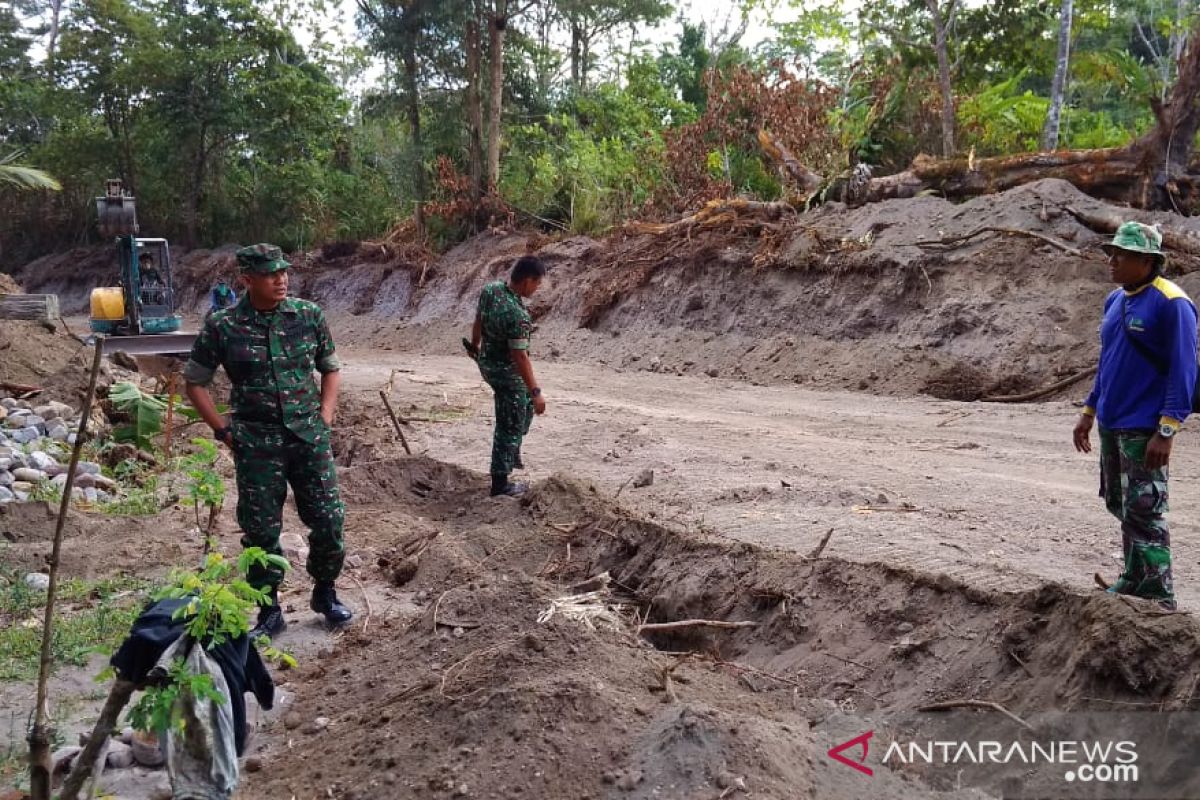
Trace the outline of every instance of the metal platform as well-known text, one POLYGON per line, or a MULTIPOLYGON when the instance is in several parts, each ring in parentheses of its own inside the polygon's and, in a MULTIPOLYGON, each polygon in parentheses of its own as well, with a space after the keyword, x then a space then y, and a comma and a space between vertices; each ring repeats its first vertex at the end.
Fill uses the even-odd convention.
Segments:
POLYGON ((181 332, 179 333, 129 336, 97 336, 104 339, 104 348, 106 352, 124 352, 129 355, 172 354, 187 355, 190 351, 199 334, 192 332, 181 332))

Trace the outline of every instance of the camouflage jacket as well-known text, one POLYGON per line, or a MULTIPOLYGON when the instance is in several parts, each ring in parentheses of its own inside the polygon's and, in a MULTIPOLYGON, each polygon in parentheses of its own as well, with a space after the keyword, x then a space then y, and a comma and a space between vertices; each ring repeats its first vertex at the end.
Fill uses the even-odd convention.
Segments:
POLYGON ((479 364, 484 373, 515 371, 510 354, 510 350, 528 350, 532 331, 531 317, 522 300, 504 281, 495 281, 486 285, 481 292, 478 304, 478 314, 481 320, 482 342, 479 364))
POLYGON ((340 370, 334 344, 321 309, 315 303, 291 298, 286 299, 272 312, 259 312, 250 303, 247 294, 234 307, 212 313, 195 343, 183 374, 188 383, 206 385, 210 383, 218 366, 223 366, 233 385, 230 401, 234 421, 283 425, 303 440, 315 442, 328 431, 320 415, 320 392, 313 375, 314 369, 323 374, 340 370))

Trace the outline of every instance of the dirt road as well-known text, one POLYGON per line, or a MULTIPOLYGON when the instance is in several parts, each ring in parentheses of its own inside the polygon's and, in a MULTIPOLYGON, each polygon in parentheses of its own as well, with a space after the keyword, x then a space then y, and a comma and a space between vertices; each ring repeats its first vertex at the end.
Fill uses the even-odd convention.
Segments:
MULTIPOLYGON (((1090 587, 1096 570, 1110 578, 1120 569, 1119 529, 1098 500, 1095 458, 1076 454, 1068 441, 1076 410, 1064 402, 1013 407, 757 386, 739 382, 617 371, 580 364, 538 364, 550 407, 536 422, 524 452, 528 478, 539 479, 561 471, 589 479, 658 518, 704 528, 741 540, 803 552, 812 549, 828 529, 835 529, 827 551, 845 558, 908 566, 992 588, 1025 589, 1036 579, 1062 581, 1079 588, 1090 587), (646 468, 654 470, 654 484, 638 490, 623 484, 646 468)), ((451 423, 416 423, 415 449, 476 470, 486 471, 492 418, 490 393, 467 358, 401 356, 347 351, 346 382, 350 390, 378 390, 396 368, 394 396, 401 405, 442 413, 451 408, 464 409, 451 423)), ((1174 546, 1178 594, 1183 608, 1200 605, 1200 555, 1193 518, 1200 505, 1200 452, 1185 434, 1178 448, 1172 476, 1174 546)))

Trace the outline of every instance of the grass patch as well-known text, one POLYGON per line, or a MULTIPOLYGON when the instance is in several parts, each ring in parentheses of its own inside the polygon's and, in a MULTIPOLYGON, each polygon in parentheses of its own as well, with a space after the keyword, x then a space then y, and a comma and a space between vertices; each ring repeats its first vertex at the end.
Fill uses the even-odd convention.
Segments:
MULTIPOLYGON (((129 575, 90 581, 70 577, 60 584, 52 642, 52 661, 54 666, 84 666, 94 652, 109 652, 127 636, 130 626, 144 605, 147 582, 129 575)), ((36 679, 41 648, 41 624, 45 607, 45 593, 29 588, 19 573, 5 571, 0 589, 0 681, 23 681, 36 679)))

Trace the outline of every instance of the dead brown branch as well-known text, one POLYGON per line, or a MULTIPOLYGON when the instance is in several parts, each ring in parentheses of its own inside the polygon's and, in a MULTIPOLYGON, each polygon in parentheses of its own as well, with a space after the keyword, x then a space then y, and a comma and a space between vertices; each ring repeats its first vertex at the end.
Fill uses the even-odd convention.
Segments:
POLYGON ((1031 731, 1035 729, 1024 720, 996 702, 971 699, 964 699, 931 704, 920 707, 918 711, 925 712, 946 711, 961 708, 978 708, 992 710, 1002 714, 1026 729, 1031 731))
POLYGON ((733 629, 757 627, 759 622, 751 621, 741 621, 733 622, 717 620, 697 619, 690 619, 663 623, 646 623, 638 626, 638 633, 668 631, 700 627, 708 627, 722 629, 733 629))
POLYGON ((911 243, 919 247, 934 247, 951 248, 985 233, 997 233, 1008 235, 1023 236, 1033 238, 1053 246, 1069 254, 1082 257, 1083 253, 1078 249, 1050 236, 1031 231, 1015 228, 992 226, 983 226, 965 235, 945 238, 938 240, 922 240, 911 243))
POLYGON ((1029 402, 1053 394, 1093 375, 1097 372, 1097 365, 1087 368, 1053 384, 1034 391, 1015 395, 996 395, 980 398, 980 402, 1010 403, 1029 402))

